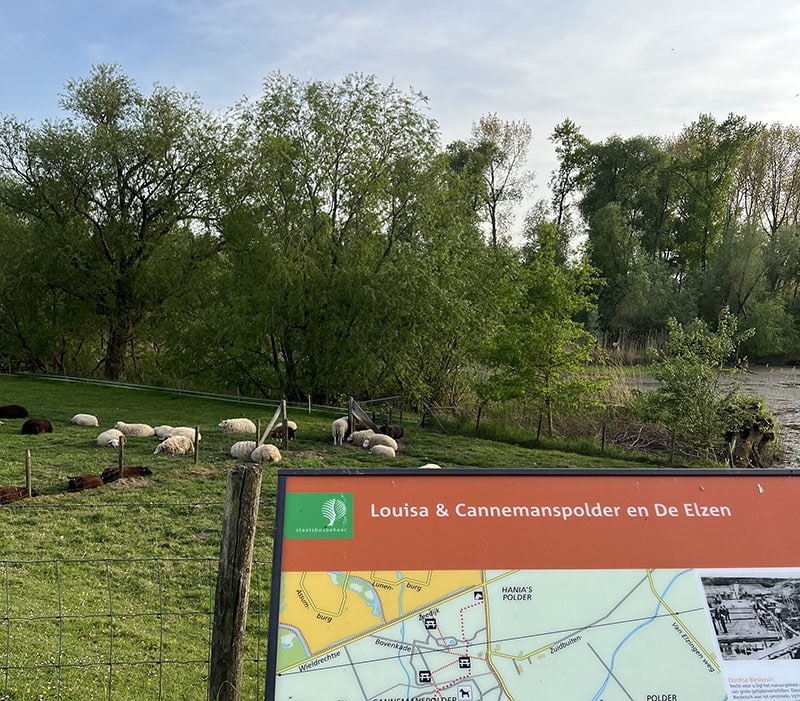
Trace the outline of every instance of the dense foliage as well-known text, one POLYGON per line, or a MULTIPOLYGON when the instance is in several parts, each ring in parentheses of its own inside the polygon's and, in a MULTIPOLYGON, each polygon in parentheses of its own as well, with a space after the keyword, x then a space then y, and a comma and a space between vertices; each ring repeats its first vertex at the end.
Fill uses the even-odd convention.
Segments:
POLYGON ((339 397, 402 394, 413 402, 454 406, 467 397, 521 400, 546 413, 571 410, 597 393, 585 369, 603 358, 602 347, 608 341, 668 332, 668 320, 715 324, 720 310, 728 306, 750 336, 736 351, 753 357, 796 357, 800 349, 798 222, 800 191, 800 140, 794 127, 753 125, 734 114, 720 122, 705 114, 675 137, 642 136, 590 142, 570 119, 557 126, 551 137, 559 163, 549 180, 552 196, 535 204, 519 233, 512 229, 510 213, 531 195, 532 175, 523 169, 532 131, 525 121, 505 122, 496 115, 481 116, 466 139, 442 146, 424 97, 355 73, 338 82, 302 81, 276 73, 266 78, 261 95, 241 102, 224 115, 211 115, 194 96, 157 85, 146 95, 116 66, 100 65, 86 78, 68 81, 60 102, 65 116, 37 125, 6 115, 0 128, 0 365, 11 368, 300 399, 328 402, 339 397))

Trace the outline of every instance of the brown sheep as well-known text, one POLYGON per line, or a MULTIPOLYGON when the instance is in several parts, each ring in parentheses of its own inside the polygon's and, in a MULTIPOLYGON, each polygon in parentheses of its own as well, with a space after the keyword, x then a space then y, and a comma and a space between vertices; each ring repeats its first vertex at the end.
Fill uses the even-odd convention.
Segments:
POLYGON ((144 476, 148 476, 152 475, 152 470, 145 466, 124 466, 122 469, 122 474, 120 475, 120 467, 106 468, 101 475, 101 479, 103 483, 109 483, 117 480, 121 478, 144 476))
POLYGON ((404 430, 402 426, 394 424, 385 424, 379 428, 378 432, 382 434, 387 435, 396 440, 403 437, 404 433, 404 430))
POLYGON ((68 476, 68 491, 73 492, 81 491, 85 489, 96 488, 103 485, 103 481, 100 476, 93 474, 82 474, 75 476, 68 476))
MULTIPOLYGON (((28 497, 28 491, 26 487, 18 486, 0 486, 0 504, 8 504, 28 497)), ((31 496, 40 496, 38 491, 32 489, 31 496)))
POLYGON ((32 418, 25 421, 21 429, 21 434, 26 435, 36 435, 42 433, 52 433, 53 429, 51 422, 47 419, 41 418, 32 418))

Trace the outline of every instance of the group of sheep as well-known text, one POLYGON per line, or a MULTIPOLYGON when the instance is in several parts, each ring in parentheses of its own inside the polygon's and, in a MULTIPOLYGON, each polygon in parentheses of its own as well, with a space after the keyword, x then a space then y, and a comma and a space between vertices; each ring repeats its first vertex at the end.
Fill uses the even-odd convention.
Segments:
MULTIPOLYGON (((155 427, 142 423, 129 423, 118 421, 113 427, 102 432, 95 439, 96 445, 100 447, 118 447, 121 441, 136 437, 155 437, 161 440, 152 454, 184 455, 193 454, 195 450, 195 440, 201 440, 201 435, 195 428, 184 426, 174 427, 167 425, 163 425, 155 427)), ((96 417, 85 414, 76 414, 72 420, 73 424, 87 426, 98 426, 96 417)))
POLYGON ((341 417, 332 423, 332 436, 334 445, 342 445, 346 442, 365 449, 374 455, 391 459, 395 458, 399 447, 396 439, 402 437, 404 431, 400 425, 388 424, 381 426, 378 432, 371 429, 364 429, 351 432, 349 428, 349 422, 348 417, 341 417))
MULTIPOLYGON (((245 440, 234 442, 229 451, 229 456, 236 459, 247 460, 257 463, 268 462, 280 462, 282 458, 279 448, 275 445, 266 443, 260 443, 260 438, 256 435, 257 440, 245 440)), ((226 433, 257 434, 256 424, 247 418, 225 419, 217 425, 226 433)), ((297 424, 293 421, 287 421, 285 429, 289 439, 294 439, 297 429, 297 424)), ((283 438, 285 425, 281 424, 270 433, 273 438, 283 438)))

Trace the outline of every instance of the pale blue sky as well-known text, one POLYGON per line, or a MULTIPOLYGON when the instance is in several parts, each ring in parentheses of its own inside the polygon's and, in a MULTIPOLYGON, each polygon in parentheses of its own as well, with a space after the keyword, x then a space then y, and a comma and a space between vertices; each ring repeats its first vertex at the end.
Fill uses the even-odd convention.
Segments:
POLYGON ((526 119, 534 131, 530 162, 542 197, 554 160, 548 137, 555 125, 569 116, 590 139, 601 140, 614 133, 672 135, 705 111, 723 119, 730 111, 760 121, 800 125, 800 4, 794 0, 658 0, 526 0, 462 0, 445 3, 434 0, 327 0, 6 0, 0 7, 0 113, 35 121, 58 116, 58 98, 67 79, 87 76, 93 63, 115 62, 146 91, 156 82, 196 93, 209 109, 226 109, 243 96, 258 97, 264 77, 277 70, 301 79, 336 80, 351 72, 375 74, 382 83, 421 92, 429 98, 429 114, 439 122, 443 143, 469 136, 472 123, 491 111, 508 120, 526 119))

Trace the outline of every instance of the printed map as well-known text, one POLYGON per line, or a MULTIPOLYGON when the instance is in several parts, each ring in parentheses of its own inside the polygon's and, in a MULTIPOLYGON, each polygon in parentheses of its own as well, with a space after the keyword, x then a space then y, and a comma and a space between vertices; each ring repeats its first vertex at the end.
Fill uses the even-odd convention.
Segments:
POLYGON ((554 699, 598 701, 723 701, 727 698, 713 631, 699 579, 693 570, 621 570, 595 571, 477 570, 408 572, 291 572, 282 574, 275 699, 282 701, 550 701, 554 699))

